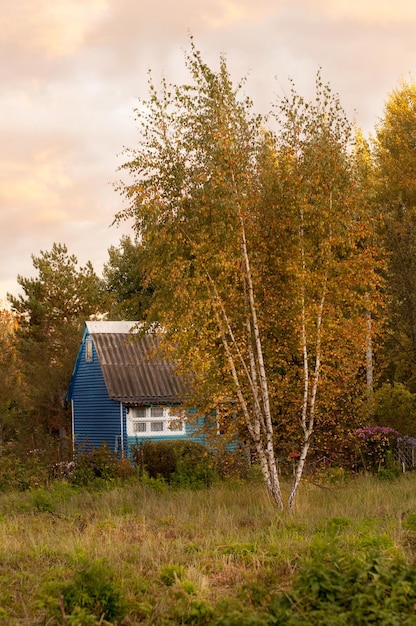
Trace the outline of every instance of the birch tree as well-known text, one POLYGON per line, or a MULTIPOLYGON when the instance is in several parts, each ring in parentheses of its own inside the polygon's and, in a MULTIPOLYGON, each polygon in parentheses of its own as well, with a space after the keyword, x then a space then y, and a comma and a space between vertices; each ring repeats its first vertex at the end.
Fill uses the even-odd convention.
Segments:
POLYGON ((163 326, 166 343, 175 347, 175 358, 182 372, 191 372, 195 403, 241 417, 246 435, 258 458, 269 497, 280 508, 284 508, 276 453, 282 446, 282 425, 288 412, 296 416, 296 440, 302 447, 288 506, 292 508, 317 422, 334 407, 329 389, 346 388, 340 381, 347 374, 351 387, 356 383, 357 369, 365 360, 365 319, 360 292, 363 282, 370 290, 371 254, 359 250, 361 229, 366 228, 356 211, 358 198, 347 153, 349 145, 339 107, 324 88, 317 92, 318 103, 310 108, 297 96, 283 102, 279 113, 280 127, 276 134, 265 129, 265 120, 254 113, 251 101, 242 96, 242 84, 233 85, 223 57, 218 72, 212 72, 192 43, 186 61, 193 83, 175 87, 163 81, 159 90, 149 78, 149 99, 139 102, 136 112, 140 133, 138 147, 126 151, 124 170, 131 178, 118 185, 128 204, 115 219, 133 218, 137 238, 141 242, 147 283, 154 288, 148 321, 163 326), (346 332, 351 334, 346 347, 340 348, 346 332), (342 324, 337 322, 339 305, 343 307, 342 324), (339 361, 349 355, 343 368, 339 361), (293 405, 288 409, 287 391, 293 405), (328 391, 322 393, 323 378, 328 391))
POLYGON ((368 190, 363 188, 357 169, 357 156, 352 128, 344 114, 338 98, 317 74, 315 102, 307 102, 292 89, 291 95, 280 102, 277 111, 279 129, 276 138, 276 178, 284 192, 282 205, 277 204, 276 211, 287 215, 291 225, 292 318, 295 335, 298 339, 298 417, 300 428, 299 457, 288 502, 292 509, 315 431, 321 430, 334 410, 337 400, 346 403, 358 392, 364 403, 367 397, 365 376, 359 377, 360 370, 368 372, 369 316, 378 306, 378 255, 371 236, 373 228, 368 210, 368 190))
POLYGON ((193 85, 169 86, 163 81, 160 94, 150 81, 150 100, 141 103, 136 111, 141 131, 139 147, 127 152, 128 160, 124 167, 134 177, 131 184, 122 184, 121 189, 129 201, 129 207, 120 213, 118 219, 132 216, 147 259, 147 279, 156 287, 149 319, 157 320, 177 347, 176 359, 185 371, 192 370, 194 384, 203 396, 205 385, 216 406, 237 402, 232 411, 241 413, 250 440, 257 454, 270 498, 282 509, 283 504, 274 447, 274 432, 269 397, 268 379, 264 359, 259 303, 256 297, 256 278, 250 255, 251 222, 255 219, 259 191, 257 154, 261 140, 260 118, 253 114, 251 102, 240 95, 241 85, 234 89, 222 57, 218 73, 211 72, 193 45, 185 60, 193 80, 193 85))

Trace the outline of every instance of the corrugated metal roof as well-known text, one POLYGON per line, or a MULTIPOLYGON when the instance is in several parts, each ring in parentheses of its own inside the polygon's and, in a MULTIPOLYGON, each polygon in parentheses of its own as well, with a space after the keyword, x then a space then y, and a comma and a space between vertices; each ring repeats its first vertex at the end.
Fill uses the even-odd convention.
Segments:
POLYGON ((157 356, 157 349, 159 342, 157 336, 149 334, 138 337, 128 331, 135 324, 132 322, 88 322, 87 327, 93 339, 102 370, 109 395, 112 399, 128 403, 171 403, 178 402, 184 395, 184 386, 182 380, 176 375, 173 364, 157 356))

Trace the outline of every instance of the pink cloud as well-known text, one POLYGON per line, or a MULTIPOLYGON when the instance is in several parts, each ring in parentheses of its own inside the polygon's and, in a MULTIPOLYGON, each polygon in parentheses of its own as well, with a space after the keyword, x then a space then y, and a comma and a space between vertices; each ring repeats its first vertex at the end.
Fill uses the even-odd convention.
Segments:
POLYGON ((6 61, 0 67, 0 300, 18 274, 31 273, 31 254, 51 247, 54 241, 67 244, 83 263, 90 258, 99 272, 110 245, 118 242, 122 232, 109 226, 122 201, 110 184, 118 178, 117 168, 123 146, 133 147, 138 140, 133 111, 138 98, 147 98, 147 69, 152 68, 156 81, 161 74, 175 83, 189 79, 184 66, 183 48, 188 49, 190 31, 207 62, 217 68, 220 53, 225 52, 233 79, 248 75, 246 89, 260 112, 266 112, 287 86, 287 77, 292 77, 300 93, 311 96, 317 69, 321 66, 323 76, 339 94, 350 118, 357 110, 357 122, 368 132, 382 113, 383 101, 402 75, 406 76, 416 67, 416 48, 414 41, 416 6, 412 0, 354 2, 343 0, 200 0, 139 2, 135 0, 20 0, 2 7, 2 30, 0 34, 0 53, 6 61))

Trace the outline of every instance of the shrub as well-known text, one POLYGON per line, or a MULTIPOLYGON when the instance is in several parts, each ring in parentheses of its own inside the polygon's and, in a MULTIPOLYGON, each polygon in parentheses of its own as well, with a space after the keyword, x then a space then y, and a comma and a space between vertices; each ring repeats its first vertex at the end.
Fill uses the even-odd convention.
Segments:
POLYGON ((363 626, 370 623, 388 626, 392 624, 414 624, 414 608, 416 600, 416 568, 414 564, 407 564, 403 557, 374 542, 362 547, 359 552, 340 548, 335 541, 328 545, 316 544, 300 569, 289 592, 275 596, 270 605, 270 612, 274 619, 271 623, 288 626, 317 626, 322 624, 363 626))
POLYGON ((40 488, 33 490, 32 495, 33 506, 36 511, 41 512, 54 512, 55 507, 52 499, 48 493, 43 489, 40 488))
POLYGON ((89 449, 78 449, 75 455, 74 464, 68 477, 69 482, 78 486, 86 486, 93 483, 98 484, 107 481, 112 481, 118 478, 128 478, 134 471, 129 461, 125 459, 118 459, 117 455, 111 452, 107 445, 103 445, 89 449))
POLYGON ((132 458, 139 468, 141 475, 145 474, 153 479, 163 478, 169 484, 182 487, 190 487, 209 486, 216 477, 213 458, 205 446, 193 441, 146 441, 132 447, 132 458))
POLYGON ((107 565, 102 561, 96 561, 91 563, 81 558, 80 566, 73 580, 62 587, 60 591, 63 605, 61 609, 64 614, 66 623, 81 624, 95 624, 93 620, 98 618, 101 624, 103 620, 111 621, 122 619, 127 612, 127 605, 111 574, 107 565))
POLYGON ((393 427, 405 435, 416 436, 416 394, 411 393, 403 384, 397 383, 392 384, 384 383, 375 393, 375 418, 380 425, 393 427))
POLYGON ((359 445, 361 459, 364 464, 364 469, 374 473, 378 472, 384 467, 391 465, 386 469, 392 469, 392 444, 396 441, 399 434, 395 429, 389 427, 379 426, 371 426, 373 427, 358 428, 355 432, 359 445))
POLYGON ((160 578, 163 583, 167 586, 171 586, 177 581, 183 579, 184 569, 181 565, 169 564, 171 565, 166 565, 162 567, 160 574, 160 578))
POLYGON ((42 462, 37 454, 33 453, 29 453, 24 460, 13 454, 9 454, 5 455, 0 458, 0 491, 6 491, 13 490, 24 491, 31 488, 47 484, 48 480, 48 471, 46 466, 42 462))
POLYGON ((218 474, 222 479, 231 478, 240 478, 245 479, 249 477, 251 467, 249 450, 242 446, 237 446, 232 448, 222 447, 217 447, 215 454, 215 467, 218 474))

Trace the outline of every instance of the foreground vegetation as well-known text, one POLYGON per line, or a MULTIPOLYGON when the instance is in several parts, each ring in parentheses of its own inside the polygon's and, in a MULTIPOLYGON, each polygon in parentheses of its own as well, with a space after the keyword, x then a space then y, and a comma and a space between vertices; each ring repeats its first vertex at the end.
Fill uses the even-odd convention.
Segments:
POLYGON ((97 624, 202 624, 229 626, 279 624, 416 624, 416 565, 416 476, 410 472, 390 482, 373 476, 346 477, 340 469, 304 483, 295 515, 279 513, 266 497, 261 481, 254 477, 244 480, 220 482, 208 488, 196 490, 168 487, 163 481, 133 478, 122 483, 97 481, 90 487, 79 487, 62 482, 21 492, 10 491, 0 494, 0 623, 9 625, 38 624, 92 625, 97 624))

